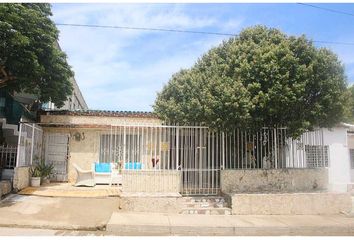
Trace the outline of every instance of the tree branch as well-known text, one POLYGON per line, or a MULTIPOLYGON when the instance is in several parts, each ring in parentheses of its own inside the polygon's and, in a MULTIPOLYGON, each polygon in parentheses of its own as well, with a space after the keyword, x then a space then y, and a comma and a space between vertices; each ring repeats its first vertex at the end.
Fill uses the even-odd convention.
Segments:
POLYGON ((14 80, 15 80, 15 77, 10 75, 7 71, 6 73, 5 66, 0 66, 0 88, 6 86, 9 81, 14 80))

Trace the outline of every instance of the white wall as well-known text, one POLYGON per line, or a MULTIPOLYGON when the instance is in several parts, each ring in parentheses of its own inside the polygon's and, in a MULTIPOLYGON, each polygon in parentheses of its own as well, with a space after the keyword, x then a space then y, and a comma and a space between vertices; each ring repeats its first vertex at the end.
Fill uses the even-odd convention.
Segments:
MULTIPOLYGON (((350 149, 354 149, 354 134, 352 133, 348 133, 348 148, 350 149)), ((354 183, 354 169, 352 169, 350 170, 351 178, 351 182, 354 183)))
POLYGON ((349 152, 347 142, 347 129, 343 127, 327 129, 323 129, 324 137, 324 144, 329 146, 329 167, 328 169, 329 189, 333 191, 343 192, 347 192, 347 184, 351 183, 350 167, 349 152))

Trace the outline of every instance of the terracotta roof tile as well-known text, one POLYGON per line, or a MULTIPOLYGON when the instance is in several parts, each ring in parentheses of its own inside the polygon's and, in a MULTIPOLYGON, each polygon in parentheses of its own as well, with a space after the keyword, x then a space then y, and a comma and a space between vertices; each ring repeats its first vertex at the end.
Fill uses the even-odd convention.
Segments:
POLYGON ((38 114, 43 115, 58 115, 79 116, 98 116, 119 117, 128 117, 149 118, 157 118, 157 116, 151 112, 143 111, 117 111, 97 110, 76 110, 72 111, 66 110, 43 110, 38 114))

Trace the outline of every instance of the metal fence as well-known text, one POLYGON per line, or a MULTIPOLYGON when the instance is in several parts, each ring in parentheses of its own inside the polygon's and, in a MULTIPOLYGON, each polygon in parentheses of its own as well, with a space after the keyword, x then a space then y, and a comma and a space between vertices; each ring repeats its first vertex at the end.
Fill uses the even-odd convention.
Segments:
POLYGON ((227 169, 252 169, 259 168, 266 169, 289 168, 303 168, 328 167, 328 146, 323 145, 323 131, 320 129, 310 132, 306 132, 297 139, 287 137, 287 128, 264 128, 257 132, 237 130, 231 133, 225 134, 224 154, 223 159, 223 165, 227 169))
MULTIPOLYGON (((286 128, 265 128, 256 133, 243 130, 236 130, 231 133, 220 133, 212 131, 206 127, 194 126, 130 126, 112 126, 100 132, 100 143, 99 162, 115 162, 122 167, 123 175, 123 186, 134 186, 135 192, 141 185, 141 191, 146 190, 146 185, 152 192, 157 181, 159 186, 154 191, 164 191, 165 185, 160 182, 175 184, 176 175, 175 171, 179 172, 180 180, 178 188, 183 195, 217 194, 220 188, 220 169, 248 169, 305 168, 324 167, 328 165, 328 146, 323 146, 323 134, 321 130, 305 133, 298 139, 287 138, 286 128), (135 184, 139 181, 145 184, 135 184), (129 176, 124 179, 124 175, 129 176)), ((128 187, 122 188, 129 191, 128 187)))
POLYGON ((17 155, 16 167, 25 166, 30 166, 37 163, 41 160, 42 156, 43 148, 42 150, 43 142, 42 140, 43 136, 43 131, 41 127, 34 123, 20 123, 18 143, 17 150, 18 148, 17 155))
POLYGON ((3 145, 1 146, 0 147, 0 157, 1 167, 5 169, 13 169, 16 165, 17 146, 13 146, 3 145))

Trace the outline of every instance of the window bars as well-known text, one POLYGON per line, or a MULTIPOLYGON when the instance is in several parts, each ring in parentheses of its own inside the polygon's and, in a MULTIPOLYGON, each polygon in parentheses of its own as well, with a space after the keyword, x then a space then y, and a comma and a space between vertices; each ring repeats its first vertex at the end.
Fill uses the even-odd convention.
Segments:
POLYGON ((16 164, 17 146, 2 145, 1 147, 0 145, 0 156, 1 166, 5 169, 15 169, 13 168, 17 165, 16 164))

